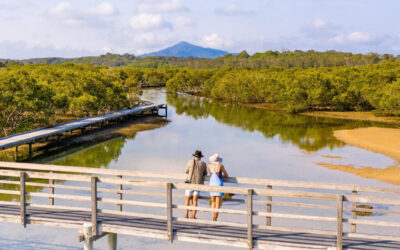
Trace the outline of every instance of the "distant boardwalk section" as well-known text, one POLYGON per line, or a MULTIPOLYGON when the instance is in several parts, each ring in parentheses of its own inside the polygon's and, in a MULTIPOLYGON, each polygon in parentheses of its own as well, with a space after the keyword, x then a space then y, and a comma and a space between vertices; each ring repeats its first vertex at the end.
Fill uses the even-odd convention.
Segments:
POLYGON ((97 116, 85 118, 57 125, 52 127, 39 129, 22 133, 11 135, 6 137, 0 138, 0 151, 8 148, 17 147, 24 144, 29 144, 31 149, 31 144, 39 140, 49 137, 54 136, 61 135, 66 132, 72 131, 78 129, 83 129, 86 127, 98 124, 103 124, 108 121, 117 119, 132 115, 137 114, 148 111, 157 111, 157 113, 159 109, 166 109, 166 105, 162 104, 154 104, 146 101, 143 105, 134 107, 130 109, 126 109, 112 112, 97 116))
POLYGON ((117 249, 117 235, 121 234, 162 239, 170 242, 181 241, 222 245, 234 247, 270 249, 400 249, 400 188, 338 184, 233 177, 225 178, 225 187, 189 184, 184 183, 185 175, 181 174, 77 167, 22 163, 0 162, 0 221, 20 224, 24 227, 30 224, 78 229, 78 241, 83 242, 85 249, 93 249, 94 241, 104 236, 108 236, 108 249, 117 249), (221 209, 210 209, 208 196, 202 196, 198 207, 184 205, 184 193, 186 189, 201 190, 203 195, 211 192, 223 192, 230 195, 225 196, 221 209), (197 220, 183 218, 186 209, 199 211, 197 220), (220 221, 211 221, 211 214, 214 210, 221 213, 220 221))

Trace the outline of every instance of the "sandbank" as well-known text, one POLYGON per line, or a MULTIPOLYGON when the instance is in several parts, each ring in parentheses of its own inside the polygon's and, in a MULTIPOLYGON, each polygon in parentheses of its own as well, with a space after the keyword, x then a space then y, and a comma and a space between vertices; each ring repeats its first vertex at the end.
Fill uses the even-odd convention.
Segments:
POLYGON ((374 152, 383 154, 399 161, 400 161, 400 129, 390 128, 384 128, 371 127, 367 128, 362 128, 347 130, 339 130, 334 132, 334 136, 338 139, 346 143, 369 150, 374 152))

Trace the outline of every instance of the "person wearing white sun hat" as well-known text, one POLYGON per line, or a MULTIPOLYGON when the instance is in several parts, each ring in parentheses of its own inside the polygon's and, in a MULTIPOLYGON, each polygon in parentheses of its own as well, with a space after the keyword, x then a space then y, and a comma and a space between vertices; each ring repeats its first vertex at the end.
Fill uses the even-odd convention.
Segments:
MULTIPOLYGON (((210 157, 209 158, 210 163, 208 166, 208 170, 210 174, 210 178, 209 185, 214 186, 223 186, 223 179, 221 178, 225 178, 228 177, 228 173, 225 169, 224 165, 221 164, 223 160, 218 154, 215 154, 210 157)), ((215 209, 219 209, 221 205, 222 198, 224 195, 223 193, 215 192, 210 192, 211 200, 211 207, 215 209)), ((219 212, 212 212, 212 217, 213 221, 216 221, 218 217, 219 212)))

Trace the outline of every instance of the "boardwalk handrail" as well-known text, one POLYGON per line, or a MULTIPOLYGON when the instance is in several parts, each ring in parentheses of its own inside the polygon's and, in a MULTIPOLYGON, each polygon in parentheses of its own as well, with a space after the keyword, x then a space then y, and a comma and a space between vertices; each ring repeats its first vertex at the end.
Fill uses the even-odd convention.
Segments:
MULTIPOLYGON (((125 177, 161 179, 170 179, 182 181, 186 178, 186 174, 174 173, 152 172, 125 170, 104 169, 98 168, 77 167, 73 166, 64 166, 44 164, 23 163, 7 162, 0 162, 0 168, 13 169, 19 169, 39 171, 44 171, 63 172, 84 174, 99 175, 124 176, 125 177)), ((269 186, 291 188, 318 189, 323 190, 349 191, 379 193, 396 194, 400 194, 400 188, 392 187, 366 186, 351 184, 327 183, 297 181, 277 180, 253 178, 233 177, 224 178, 225 183, 245 184, 261 186, 269 186)), ((208 177, 206 177, 206 181, 208 181, 208 177)))
MULTIPOLYGON (((274 189, 266 187, 263 182, 247 184, 247 182, 234 182, 241 185, 220 187, 204 185, 186 184, 181 181, 182 175, 178 174, 170 174, 166 176, 159 173, 57 166, 51 165, 46 165, 0 162, 0 194, 19 197, 19 202, 13 201, 0 201, 0 204, 16 205, 20 207, 20 223, 24 226, 28 223, 47 224, 56 222, 46 221, 35 216, 26 217, 27 208, 59 209, 91 212, 92 235, 96 236, 106 228, 116 228, 116 225, 98 224, 98 213, 158 219, 166 221, 166 239, 172 241, 178 232, 173 232, 173 223, 188 222, 196 224, 242 228, 247 229, 247 240, 238 244, 246 245, 250 249, 255 246, 253 230, 267 231, 272 230, 323 235, 336 237, 337 248, 341 250, 343 237, 395 241, 400 241, 400 235, 389 235, 381 233, 369 234, 358 232, 356 226, 367 226, 396 228, 400 227, 400 223, 375 219, 357 219, 357 211, 400 214, 396 207, 400 206, 400 197, 392 195, 396 189, 388 189, 387 196, 383 194, 384 189, 373 192, 374 187, 361 187, 357 191, 363 190, 367 193, 377 193, 376 195, 366 195, 353 192, 348 194, 347 185, 335 184, 324 184, 323 188, 318 188, 318 183, 308 183, 300 188, 314 188, 313 192, 305 190, 294 190, 274 189), (208 192, 220 192, 234 194, 237 201, 242 201, 246 203, 246 209, 228 208, 214 209, 202 206, 197 207, 181 205, 184 203, 176 203, 176 199, 182 199, 183 195, 172 191, 182 191, 187 189, 208 192), (202 212, 217 212, 234 216, 245 216, 246 220, 241 219, 237 221, 225 221, 191 220, 179 217, 174 214, 187 209, 202 212), (270 210, 273 203, 278 206, 299 207, 336 211, 336 215, 299 214, 297 210, 287 213, 270 210), (272 225, 271 218, 290 220, 316 221, 323 225, 322 229, 311 229, 304 226, 294 227, 272 225), (356 205, 365 203, 390 205, 387 209, 365 208, 360 208, 356 205), (74 201, 87 204, 83 206, 74 204, 74 206, 55 204, 54 199, 74 201), (54 193, 55 189, 63 189, 69 192, 75 191, 79 194, 64 193, 54 193), (39 204, 37 199, 49 198, 49 204, 39 204), (282 199, 295 199, 295 201, 272 201, 272 197, 282 199), (164 209, 163 215, 151 213, 148 211, 164 209), (267 218, 266 225, 259 224, 258 217, 267 218), (128 210, 146 207, 146 213, 128 210), (153 197, 152 201, 138 199, 138 196, 153 197), (324 192, 327 186, 329 190, 346 191, 341 193, 324 192), (32 187, 49 188, 49 192, 45 193, 43 189, 31 190, 32 187), (160 202, 154 201, 158 196, 167 200, 160 202), (351 211, 351 217, 347 218, 344 211, 351 211), (147 190, 164 190, 163 194, 147 190), (345 223, 350 225, 350 231, 346 231, 345 223), (151 178, 159 180, 143 180, 137 178, 151 178), (111 199, 107 194, 118 194, 111 199), (352 207, 346 207, 344 203, 350 203, 352 207), (110 204, 114 206, 116 210, 109 209, 110 204), (146 188, 146 192, 135 189, 146 188), (18 191, 10 186, 20 187, 18 191), (316 200, 323 203, 309 203, 316 200), (130 208, 122 212, 122 207, 130 208), (133 199, 128 195, 136 195, 133 199), (165 179, 175 179, 175 182, 170 180, 165 179)), ((298 188, 298 181, 291 186, 292 182, 277 181, 284 187, 298 188)), ((64 225, 75 227, 77 222, 71 222, 64 225)))

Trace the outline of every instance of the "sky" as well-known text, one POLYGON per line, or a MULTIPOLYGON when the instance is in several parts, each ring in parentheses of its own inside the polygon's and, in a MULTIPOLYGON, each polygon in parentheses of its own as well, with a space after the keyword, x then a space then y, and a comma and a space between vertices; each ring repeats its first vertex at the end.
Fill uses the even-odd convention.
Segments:
POLYGON ((231 52, 238 52, 245 50, 251 54, 268 50, 307 50, 312 49, 320 51, 333 50, 357 53, 379 52, 400 55, 400 0, 230 0, 105 0, 34 0, 0 0, 0 58, 21 59, 39 57, 73 57, 103 54, 108 52, 122 54, 126 53, 138 55, 165 48, 181 41, 185 41, 201 46, 215 48, 231 52))

